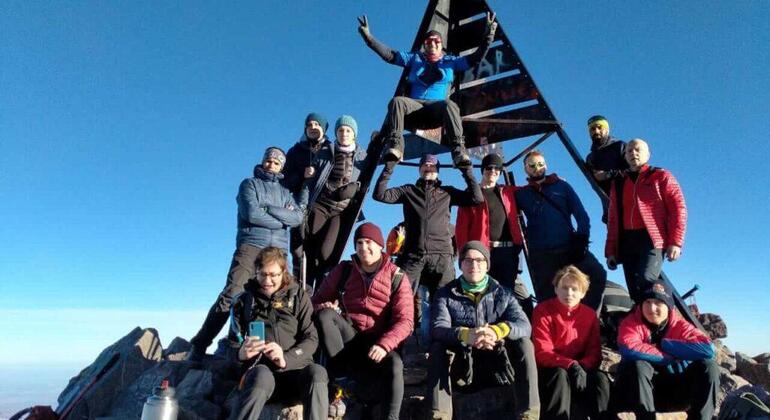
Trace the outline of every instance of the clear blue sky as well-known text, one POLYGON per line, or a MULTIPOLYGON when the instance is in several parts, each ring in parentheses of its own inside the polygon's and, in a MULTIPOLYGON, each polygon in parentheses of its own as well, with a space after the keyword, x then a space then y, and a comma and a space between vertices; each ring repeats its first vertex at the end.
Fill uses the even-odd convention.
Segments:
MULTIPOLYGON (((220 8, 216 2, 80 2, 6 1, 0 4, 0 335, 2 364, 49 362, 84 364, 135 325, 159 327, 164 344, 177 335, 191 337, 223 284, 234 247, 237 187, 270 144, 289 148, 301 134, 303 117, 310 111, 322 112, 331 120, 344 113, 356 116, 364 142, 381 121, 401 70, 382 62, 363 44, 356 31, 356 16, 367 12, 374 35, 395 48, 410 47, 427 2, 397 1, 236 2, 220 8)), ((518 2, 494 0, 489 3, 559 119, 584 155, 590 147, 584 120, 597 112, 609 117, 613 134, 621 138, 642 137, 650 142, 653 164, 671 169, 684 188, 690 216, 683 258, 663 266, 682 292, 696 282, 703 287, 696 300, 703 311, 721 313, 728 322, 731 348, 754 354, 770 350, 770 328, 766 326, 770 263, 767 171, 770 49, 768 1, 613 3, 569 2, 518 2)), ((601 258, 605 234, 598 200, 554 138, 544 146, 550 168, 575 185, 593 219, 592 250, 601 258)), ((369 202, 364 211, 372 221, 389 228, 400 219, 400 209, 369 202)), ((396 182, 412 182, 417 176, 414 168, 399 168, 396 182)), ((529 143, 517 141, 504 145, 509 158, 529 143)), ((449 183, 460 183, 453 170, 440 173, 449 183)), ((611 278, 622 283, 622 274, 613 271, 611 278)), ((519 165, 513 170, 523 180, 519 165)))

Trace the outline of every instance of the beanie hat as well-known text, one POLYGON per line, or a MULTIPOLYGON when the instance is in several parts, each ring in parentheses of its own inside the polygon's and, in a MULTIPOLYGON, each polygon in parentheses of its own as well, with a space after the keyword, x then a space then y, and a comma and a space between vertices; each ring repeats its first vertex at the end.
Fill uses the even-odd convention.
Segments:
POLYGON ((308 125, 310 121, 315 121, 321 125, 325 133, 328 129, 328 123, 326 119, 321 115, 317 113, 314 112, 310 112, 305 119, 305 126, 307 126, 308 125))
POLYGON ((341 115, 337 120, 335 124, 335 133, 342 126, 346 126, 350 127, 353 131, 356 138, 358 137, 358 130, 357 123, 353 117, 349 115, 341 115))
POLYGON ((588 119, 587 124, 590 127, 595 124, 599 124, 609 128, 609 123, 606 117, 605 117, 601 115, 594 115, 588 119))
POLYGON ((490 265, 490 253, 488 249, 481 241, 474 240, 466 243, 462 248, 459 254, 459 263, 461 266, 462 261, 469 250, 475 250, 481 253, 486 260, 488 268, 490 265))
POLYGON ((286 160, 286 156, 284 152, 280 148, 274 147, 268 147, 265 152, 262 160, 263 164, 267 159, 274 159, 280 162, 282 168, 284 167, 286 160))
POLYGON ((651 284, 649 288, 644 291, 642 295, 642 302, 648 299, 656 299, 662 301, 671 309, 674 307, 674 301, 670 289, 666 286, 665 282, 659 280, 651 284))
POLYGON ((368 222, 359 226, 356 230, 354 234, 354 242, 361 238, 365 238, 369 239, 373 241, 379 245, 384 248, 385 244, 382 233, 379 227, 372 223, 368 222))
POLYGON ((433 37, 437 37, 442 43, 443 45, 443 38, 440 32, 439 32, 435 30, 429 30, 425 35, 423 39, 423 40, 427 40, 429 38, 433 37))
POLYGON ((440 164, 437 157, 434 155, 430 154, 426 154, 421 157, 421 158, 419 162, 419 166, 425 165, 426 164, 430 165, 434 165, 436 169, 436 172, 438 172, 440 167, 440 164))
POLYGON ((496 153, 490 153, 483 158, 481 166, 483 169, 489 166, 495 166, 502 169, 504 165, 502 157, 496 153))

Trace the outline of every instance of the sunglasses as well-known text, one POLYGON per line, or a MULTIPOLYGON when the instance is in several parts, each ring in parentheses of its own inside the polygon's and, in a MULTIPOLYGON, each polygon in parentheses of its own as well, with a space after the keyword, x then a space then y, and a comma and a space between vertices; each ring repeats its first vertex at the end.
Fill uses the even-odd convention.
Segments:
POLYGON ((528 167, 532 169, 542 168, 545 167, 545 163, 543 162, 537 162, 533 163, 527 164, 528 167))

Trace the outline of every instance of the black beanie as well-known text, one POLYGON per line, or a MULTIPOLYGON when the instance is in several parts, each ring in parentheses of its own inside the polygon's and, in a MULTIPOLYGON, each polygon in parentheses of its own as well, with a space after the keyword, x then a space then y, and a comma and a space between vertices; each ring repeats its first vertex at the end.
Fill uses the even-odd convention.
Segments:
POLYGON ((644 291, 642 295, 642 302, 648 299, 656 299, 664 302, 669 308, 669 310, 673 309, 674 305, 674 301, 670 289, 667 287, 665 282, 659 280, 651 284, 649 288, 644 291))
POLYGON ((490 153, 483 158, 481 165, 482 169, 483 169, 489 166, 495 166, 503 170, 504 163, 502 158, 499 154, 495 153, 490 153))

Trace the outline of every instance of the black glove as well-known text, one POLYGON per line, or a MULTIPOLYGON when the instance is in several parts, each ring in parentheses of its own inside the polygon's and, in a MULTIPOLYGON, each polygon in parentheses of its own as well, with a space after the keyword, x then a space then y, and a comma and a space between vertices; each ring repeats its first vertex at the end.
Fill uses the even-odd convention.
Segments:
POLYGON ((587 386, 587 373, 578 362, 572 364, 569 368, 568 372, 577 391, 584 391, 587 386))
POLYGON ((588 251, 589 237, 588 235, 573 233, 570 238, 570 259, 573 264, 576 264, 582 261, 586 256, 588 251))
POLYGON ((359 25, 358 30, 359 33, 365 41, 367 41, 371 38, 371 34, 369 26, 367 16, 363 15, 359 17, 358 18, 359 25))

